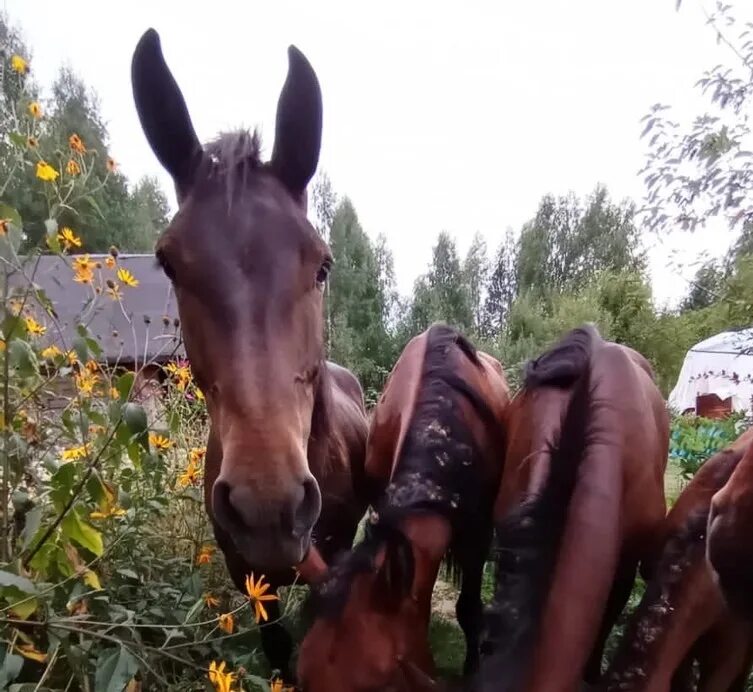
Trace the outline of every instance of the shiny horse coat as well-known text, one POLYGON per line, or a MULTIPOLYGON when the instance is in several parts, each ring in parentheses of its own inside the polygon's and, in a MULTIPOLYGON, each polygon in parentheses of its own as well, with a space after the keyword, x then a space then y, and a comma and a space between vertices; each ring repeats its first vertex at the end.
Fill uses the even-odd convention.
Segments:
POLYGON ((495 597, 487 613, 481 670, 473 689, 527 691, 578 690, 583 680, 598 682, 604 641, 630 594, 639 562, 649 567, 655 556, 653 537, 665 514, 663 480, 668 448, 668 415, 647 361, 634 350, 603 340, 593 326, 570 331, 557 345, 528 366, 524 386, 507 410, 505 468, 496 504, 498 578, 495 597), (563 420, 586 416, 571 432, 562 432, 563 420))
POLYGON ((435 325, 409 342, 392 372, 372 417, 367 450, 366 471, 375 513, 363 543, 334 565, 328 578, 314 590, 313 603, 317 618, 302 644, 299 662, 299 681, 308 692, 367 692, 371 690, 416 690, 435 672, 428 641, 432 591, 443 558, 447 556, 456 574, 462 573, 462 588, 457 604, 457 615, 467 641, 466 671, 476 668, 481 610, 480 590, 482 570, 490 542, 492 505, 503 465, 503 422, 509 391, 500 363, 477 350, 458 332, 442 325, 435 325))
POLYGON ((750 445, 753 436, 750 432, 705 462, 681 494, 667 516, 658 537, 663 544, 662 555, 655 574, 648 584, 643 598, 627 624, 625 632, 605 677, 604 689, 608 692, 711 692, 743 691, 750 667, 753 641, 753 623, 747 622, 726 605, 705 556, 707 536, 706 527, 713 495, 728 482, 750 445), (697 661, 699 681, 695 682, 694 665, 697 661))

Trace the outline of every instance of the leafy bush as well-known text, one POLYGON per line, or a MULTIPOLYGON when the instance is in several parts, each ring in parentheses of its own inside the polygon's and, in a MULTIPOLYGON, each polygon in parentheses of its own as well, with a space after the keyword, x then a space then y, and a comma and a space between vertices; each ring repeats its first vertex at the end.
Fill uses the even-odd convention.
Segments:
MULTIPOLYGON (((73 227, 59 227, 59 219, 75 217, 75 204, 89 200, 92 191, 103 184, 92 163, 106 152, 92 151, 77 133, 68 133, 68 150, 52 152, 43 160, 35 140, 43 112, 24 90, 28 64, 14 55, 5 67, 17 76, 20 97, 11 115, 13 158, 10 175, 34 170, 47 209, 45 245, 69 267, 69 280, 85 286, 90 294, 74 338, 68 344, 54 305, 35 282, 40 248, 20 256, 24 228, 18 212, 0 201, 0 509, 2 513, 0 549, 0 689, 73 689, 106 691, 218 689, 270 689, 267 679, 249 672, 262 670, 257 626, 265 615, 259 603, 273 597, 258 590, 264 578, 257 574, 244 596, 229 585, 206 520, 200 486, 206 435, 206 413, 202 394, 193 382, 189 363, 177 361, 164 366, 165 383, 154 407, 145 407, 140 375, 155 364, 141 362, 134 372, 104 360, 101 345, 85 324, 100 301, 115 301, 129 320, 125 306, 130 292, 139 292, 139 279, 122 265, 116 249, 102 259, 67 254, 83 244, 73 227)), ((282 690, 280 681, 273 681, 271 689, 282 690)), ((9 181, 0 180, 0 196, 9 181)))
POLYGON ((683 478, 690 481, 703 463, 718 451, 732 442, 738 437, 743 426, 744 414, 737 412, 723 419, 715 420, 697 416, 676 416, 672 423, 670 439, 670 460, 678 464, 683 478))

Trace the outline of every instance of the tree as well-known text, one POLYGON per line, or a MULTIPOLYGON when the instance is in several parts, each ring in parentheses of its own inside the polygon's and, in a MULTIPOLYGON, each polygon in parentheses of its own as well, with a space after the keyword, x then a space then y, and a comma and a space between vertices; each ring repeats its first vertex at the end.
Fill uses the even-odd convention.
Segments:
POLYGON ((464 280, 465 276, 462 270, 455 243, 448 233, 442 231, 432 252, 432 263, 427 273, 416 281, 413 301, 407 319, 406 327, 414 334, 424 330, 433 322, 442 321, 469 333, 473 324, 473 317, 468 288, 464 280))
POLYGON ((151 250, 159 236, 169 223, 169 207, 167 199, 155 177, 144 176, 134 188, 131 198, 134 209, 134 236, 130 242, 132 246, 151 250))
POLYGON ((680 305, 682 311, 690 311, 707 307, 719 300, 722 294, 725 277, 725 272, 718 262, 712 260, 703 264, 697 271, 692 283, 691 288, 687 296, 680 305))
POLYGON ((654 231, 666 233, 676 229, 691 231, 704 226, 706 219, 724 215, 731 228, 749 226, 753 221, 753 144, 748 117, 753 103, 753 43, 750 39, 750 23, 738 21, 731 4, 717 3, 716 11, 708 17, 708 23, 716 31, 718 42, 729 48, 729 63, 717 65, 705 73, 696 85, 709 101, 709 110, 693 119, 691 125, 682 124, 672 119, 670 106, 656 103, 644 118, 645 126, 641 137, 649 137, 646 162, 642 172, 646 181, 645 218, 647 226, 654 231))
POLYGON ((321 237, 328 238, 335 214, 338 201, 330 179, 327 173, 322 170, 315 178, 311 187, 311 200, 310 209, 313 214, 314 224, 321 237))
POLYGON ((484 293, 489 271, 489 262, 487 254, 487 246, 482 236, 477 232, 474 237, 463 265, 463 280, 467 288, 472 318, 472 326, 476 333, 481 333, 484 314, 484 293))
POLYGON ((391 270, 391 256, 383 243, 379 259, 362 227, 351 202, 346 196, 338 205, 333 217, 330 233, 330 246, 335 260, 329 288, 328 303, 332 328, 329 348, 332 359, 353 369, 359 377, 365 389, 379 390, 392 364, 392 351, 386 321, 389 300, 384 292, 389 286, 391 270))
POLYGON ((487 286, 482 319, 482 332, 485 336, 490 337, 500 332, 505 324, 511 306, 515 298, 517 291, 516 267, 517 263, 517 245, 511 228, 508 230, 498 249, 490 272, 487 286))
POLYGON ((606 270, 641 269, 645 260, 638 248, 639 234, 633 222, 634 208, 628 201, 618 205, 611 202, 605 187, 599 185, 583 203, 572 194, 557 199, 550 195, 544 197, 534 218, 524 226, 519 241, 516 265, 516 276, 519 291, 531 290, 543 294, 550 290, 561 291, 568 287, 579 288, 592 279, 597 271, 606 270))

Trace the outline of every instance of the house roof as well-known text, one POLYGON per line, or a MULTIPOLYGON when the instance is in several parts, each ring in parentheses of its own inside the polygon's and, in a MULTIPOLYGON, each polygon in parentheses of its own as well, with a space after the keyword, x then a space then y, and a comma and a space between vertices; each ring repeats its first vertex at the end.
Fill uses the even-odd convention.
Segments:
MULTIPOLYGON (((73 273, 68 261, 54 255, 39 256, 33 280, 45 293, 51 302, 57 315, 57 320, 48 319, 44 345, 54 344, 63 349, 70 349, 79 324, 85 324, 103 349, 102 361, 127 364, 169 360, 177 356, 185 357, 179 330, 177 306, 170 282, 155 262, 153 254, 123 254, 118 256, 118 265, 129 270, 140 283, 136 288, 123 287, 121 301, 117 302, 104 295, 93 296, 92 287, 73 282, 73 273)), ((102 262, 101 274, 103 283, 109 278, 115 279, 115 271, 104 266, 105 255, 89 254, 92 260, 102 262)), ((25 280, 17 278, 9 282, 23 288, 25 280)), ((27 266, 27 276, 34 270, 36 259, 27 266)))

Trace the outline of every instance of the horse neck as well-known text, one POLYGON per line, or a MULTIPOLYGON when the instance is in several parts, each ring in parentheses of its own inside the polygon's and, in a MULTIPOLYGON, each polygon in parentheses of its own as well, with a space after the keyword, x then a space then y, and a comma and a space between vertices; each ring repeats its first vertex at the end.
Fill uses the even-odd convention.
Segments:
MULTIPOLYGON (((620 451, 595 439, 589 443, 580 462, 579 479, 570 499, 566 522, 563 526, 558 556, 540 622, 538 635, 529 666, 530 690, 546 689, 548 680, 556 679, 562 682, 562 689, 576 689, 597 637, 619 559, 623 464, 620 451)), ((555 437, 530 434, 529 461, 520 466, 527 468, 525 487, 526 492, 537 492, 546 479, 551 458, 546 440, 559 439, 559 427, 557 423, 555 437)), ((528 415, 544 410, 557 421, 562 420, 562 412, 569 401, 569 394, 549 388, 536 398, 537 408, 528 415)), ((593 415, 592 429, 612 429, 620 422, 610 418, 617 415, 607 409, 593 415)))
POLYGON ((642 600, 631 620, 605 678, 610 689, 645 691, 670 689, 673 676, 689 653, 696 640, 722 616, 725 609, 718 589, 714 583, 705 558, 705 541, 699 540, 687 545, 680 555, 664 560, 657 577, 650 582, 642 600))

